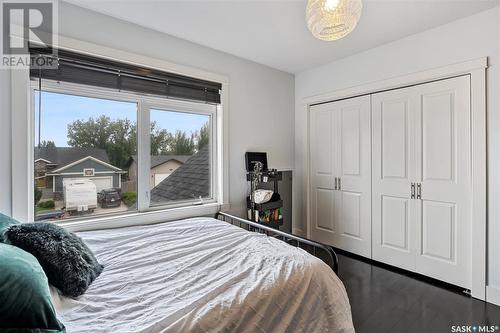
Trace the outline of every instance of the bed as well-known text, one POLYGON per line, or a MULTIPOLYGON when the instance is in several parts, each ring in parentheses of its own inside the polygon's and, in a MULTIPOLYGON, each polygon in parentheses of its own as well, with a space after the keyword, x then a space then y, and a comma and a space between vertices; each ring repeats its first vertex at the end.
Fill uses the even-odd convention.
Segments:
POLYGON ((73 299, 60 296, 56 289, 52 289, 52 297, 59 318, 70 332, 263 332, 354 332, 349 302, 344 286, 330 267, 305 251, 262 233, 251 232, 221 220, 212 218, 193 218, 153 225, 84 232, 79 233, 105 267, 103 272, 82 297, 73 299))

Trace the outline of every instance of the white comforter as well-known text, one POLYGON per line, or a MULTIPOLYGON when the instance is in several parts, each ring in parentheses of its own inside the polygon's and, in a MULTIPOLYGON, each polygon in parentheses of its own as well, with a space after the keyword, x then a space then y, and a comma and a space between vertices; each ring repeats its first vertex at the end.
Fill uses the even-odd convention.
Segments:
POLYGON ((348 298, 342 283, 326 264, 302 250, 261 234, 251 233, 222 221, 209 218, 196 218, 155 225, 79 233, 105 267, 103 272, 83 296, 76 299, 60 297, 54 289, 53 296, 58 315, 70 333, 99 332, 322 332, 354 332, 348 298))

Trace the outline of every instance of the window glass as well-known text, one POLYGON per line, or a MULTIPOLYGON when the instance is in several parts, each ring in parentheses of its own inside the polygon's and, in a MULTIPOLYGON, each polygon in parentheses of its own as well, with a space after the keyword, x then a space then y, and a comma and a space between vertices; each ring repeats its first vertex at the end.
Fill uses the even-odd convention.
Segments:
POLYGON ((150 110, 151 166, 149 175, 150 205, 155 206, 179 202, 194 201, 199 202, 212 197, 211 190, 211 151, 210 147, 211 137, 211 119, 210 115, 152 109, 150 110))
POLYGON ((137 209, 137 103, 87 97, 43 91, 41 95, 41 110, 39 106, 39 93, 34 89, 34 110, 35 138, 34 142, 35 220, 39 221, 111 214, 121 214, 137 209))

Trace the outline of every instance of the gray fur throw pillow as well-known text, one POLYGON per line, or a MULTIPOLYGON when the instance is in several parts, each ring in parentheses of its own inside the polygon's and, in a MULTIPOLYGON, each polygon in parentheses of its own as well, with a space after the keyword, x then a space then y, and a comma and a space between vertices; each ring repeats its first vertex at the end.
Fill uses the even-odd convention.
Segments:
POLYGON ((84 243, 82 239, 61 227, 51 223, 46 223, 39 222, 35 223, 25 223, 11 226, 6 230, 5 235, 7 242, 22 249, 36 257, 48 278, 49 283, 60 290, 63 295, 73 297, 77 297, 83 294, 102 271, 103 267, 97 260, 91 251, 84 243))

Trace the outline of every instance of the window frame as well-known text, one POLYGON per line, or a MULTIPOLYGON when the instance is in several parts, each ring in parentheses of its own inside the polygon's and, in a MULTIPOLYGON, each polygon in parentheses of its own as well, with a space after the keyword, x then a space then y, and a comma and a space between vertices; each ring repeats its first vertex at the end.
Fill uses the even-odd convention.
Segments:
MULTIPOLYGON (((217 109, 216 105, 210 104, 204 104, 200 103, 194 109, 191 104, 177 105, 175 109, 162 101, 155 100, 155 103, 145 102, 144 106, 148 111, 148 121, 146 124, 150 125, 150 117, 152 111, 169 112, 204 115, 209 117, 209 128, 210 132, 209 147, 209 157, 210 161, 209 165, 210 175, 210 194, 208 198, 188 200, 176 201, 170 203, 153 205, 149 202, 149 210, 161 209, 165 207, 179 207, 189 205, 201 205, 205 203, 212 203, 217 202, 217 192, 214 185, 217 184, 217 165, 216 161, 217 153, 217 124, 215 120, 217 115, 217 109), (157 104, 156 102, 162 102, 157 104)), ((143 166, 144 170, 150 170, 150 158, 147 158, 149 164, 143 166)), ((148 172, 146 182, 149 189, 149 179, 150 175, 148 172)), ((150 152, 150 143, 148 140, 148 152, 150 152)), ((149 130, 148 133, 148 137, 143 139, 150 140, 149 130)))
MULTIPOLYGON (((78 231, 112 228, 128 226, 150 224, 197 216, 206 216, 215 214, 219 210, 231 210, 229 175, 229 161, 230 157, 229 146, 229 118, 230 108, 229 104, 230 80, 228 75, 176 63, 119 49, 88 42, 62 35, 58 35, 58 47, 95 56, 183 75, 210 81, 222 83, 221 96, 221 101, 217 108, 217 168, 218 174, 216 188, 218 203, 187 207, 173 208, 164 210, 144 212, 115 217, 105 217, 79 222, 61 223, 67 230, 78 231)), ((34 149, 29 137, 33 130, 33 121, 29 115, 31 109, 30 102, 30 81, 29 68, 14 68, 10 69, 11 85, 11 123, 12 127, 11 138, 12 151, 10 157, 12 162, 11 167, 11 191, 10 196, 12 217, 22 222, 32 222, 34 193, 34 177, 30 163, 33 159, 34 149)))
MULTIPOLYGON (((136 117, 137 125, 137 154, 138 158, 137 187, 137 210, 120 213, 73 217, 62 220, 50 220, 59 224, 72 224, 78 221, 83 223, 102 218, 116 218, 129 216, 130 214, 156 211, 163 212, 171 209, 214 204, 219 203, 217 188, 219 173, 217 169, 219 164, 218 141, 222 139, 218 135, 217 122, 218 105, 193 101, 180 100, 137 93, 65 82, 60 82, 49 80, 42 80, 42 92, 58 93, 76 96, 133 103, 137 105, 136 117), (154 205, 150 201, 150 195, 149 182, 151 162, 150 156, 150 116, 152 111, 161 111, 204 115, 209 117, 210 139, 210 198, 176 201, 154 205)), ((32 123, 31 130, 28 134, 32 149, 35 145, 35 113, 36 109, 34 97, 39 88, 38 79, 30 79, 30 100, 29 117, 32 123)), ((29 159, 31 173, 33 174, 33 187, 34 185, 34 154, 32 153, 29 159)), ((32 221, 35 217, 34 208, 28 220, 32 221)), ((34 197, 31 204, 34 207, 34 197)))

